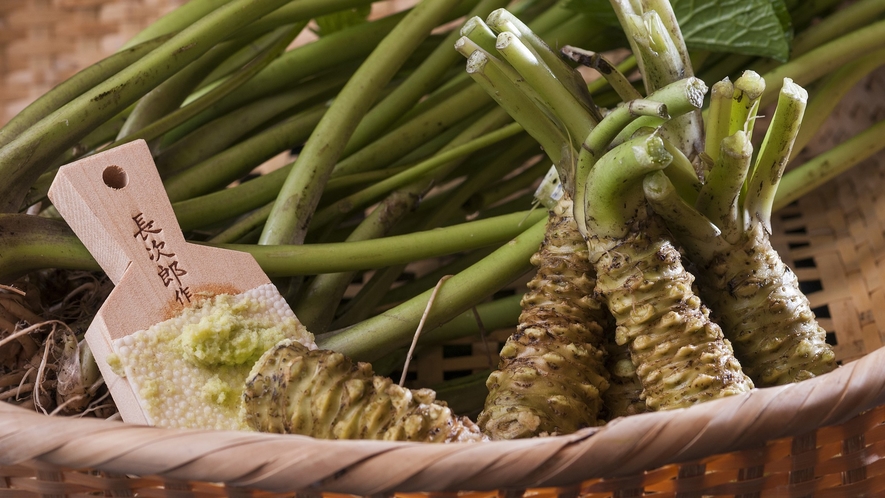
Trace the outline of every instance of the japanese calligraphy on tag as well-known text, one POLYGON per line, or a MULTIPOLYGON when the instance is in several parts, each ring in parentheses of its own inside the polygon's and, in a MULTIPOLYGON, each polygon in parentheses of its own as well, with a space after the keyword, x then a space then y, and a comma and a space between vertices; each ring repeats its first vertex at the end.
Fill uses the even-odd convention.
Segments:
POLYGON ((146 257, 156 264, 157 274, 164 286, 171 289, 177 302, 184 305, 191 302, 192 294, 189 288, 182 281, 182 277, 188 274, 187 270, 181 266, 174 251, 168 248, 164 239, 162 227, 156 225, 154 220, 146 219, 143 213, 137 213, 132 219, 136 227, 133 237, 142 242, 146 251, 146 257))

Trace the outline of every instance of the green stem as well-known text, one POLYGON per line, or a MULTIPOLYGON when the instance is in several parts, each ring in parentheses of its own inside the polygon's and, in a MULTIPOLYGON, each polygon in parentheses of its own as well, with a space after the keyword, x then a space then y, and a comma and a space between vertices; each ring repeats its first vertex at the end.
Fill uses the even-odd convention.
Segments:
POLYGON ((734 82, 734 92, 730 115, 730 123, 727 135, 732 135, 740 130, 745 132, 751 138, 760 99, 765 92, 765 80, 754 71, 747 70, 734 82))
POLYGON ((361 59, 369 54, 408 13, 402 12, 336 32, 312 42, 288 51, 279 57, 251 80, 194 120, 186 124, 186 128, 180 132, 173 132, 176 138, 189 131, 236 108, 262 97, 288 90, 304 79, 361 59))
MULTIPOLYGON (((126 120, 133 130, 106 147, 108 149, 139 139, 151 141, 159 137, 196 116, 239 88, 270 64, 284 50, 305 24, 302 24, 286 30, 280 35, 278 41, 270 46, 226 80, 192 102, 170 113, 165 113, 169 106, 185 96, 179 92, 196 85, 203 75, 200 67, 195 67, 196 74, 186 68, 159 86, 157 88, 169 90, 169 98, 160 91, 157 98, 162 101, 156 107, 164 112, 158 115, 149 107, 140 109, 147 109, 143 118, 126 120), (171 81, 170 88, 165 88, 171 81), (178 75, 184 76, 179 80, 178 75)), ((128 131, 125 124, 121 133, 128 131)), ((149 101, 148 106, 154 105, 149 101)), ((138 105, 136 111, 140 110, 138 105)))
MULTIPOLYGON (((642 98, 641 94, 618 68, 602 55, 597 53, 570 46, 566 46, 561 49, 562 54, 580 64, 593 69, 597 71, 603 78, 618 94, 624 102, 642 98)), ((631 61, 636 61, 636 57, 631 57, 631 61)))
POLYGON ((475 43, 477 47, 481 48, 489 53, 495 53, 495 46, 497 36, 485 22, 479 16, 469 18, 462 27, 459 33, 461 36, 475 43))
POLYGON ((799 35, 793 40, 791 57, 798 57, 823 44, 853 31, 867 24, 872 20, 878 18, 881 13, 885 11, 885 4, 879 0, 862 0, 839 9, 799 35))
MULTIPOLYGON (((618 72, 625 75, 631 73, 637 69, 637 60, 635 56, 630 55, 615 67, 618 72)), ((608 83, 604 78, 593 80, 588 85, 588 90, 593 94, 598 96, 597 94, 603 91, 608 83)), ((610 89, 608 93, 618 94, 610 89)), ((634 89, 638 94, 638 89, 636 89, 636 85, 633 85, 634 89)))
POLYGON ((753 150, 748 134, 740 130, 720 141, 720 151, 716 162, 709 172, 706 184, 702 188, 695 205, 698 210, 723 231, 723 238, 734 244, 743 232, 743 220, 738 218, 744 214, 739 210, 738 203, 742 188, 750 168, 753 150))
MULTIPOLYGON (((438 83, 449 68, 456 63, 458 55, 450 48, 460 36, 458 30, 453 30, 424 62, 392 93, 376 105, 363 119, 354 132, 343 153, 345 157, 364 147, 390 127, 405 112, 438 83)), ((470 12, 469 16, 485 16, 494 9, 508 2, 506 0, 483 0, 470 12)))
POLYGON ((515 34, 508 32, 503 32, 498 35, 496 48, 506 61, 511 64, 543 100, 543 105, 547 108, 562 121, 574 141, 580 141, 582 137, 586 137, 597 123, 585 107, 561 82, 543 60, 537 57, 515 34))
POLYGON ((238 38, 252 36, 256 33, 261 34, 269 32, 281 26, 304 21, 343 10, 363 6, 379 0, 300 0, 288 4, 246 26, 232 35, 238 38))
POLYGON ((817 133, 826 120, 842 99, 859 81, 875 69, 885 64, 885 50, 879 50, 844 66, 828 77, 816 88, 807 108, 800 130, 793 148, 792 158, 794 158, 801 152, 817 133))
POLYGON ((377 313, 377 308, 382 298, 406 268, 406 264, 400 264, 378 270, 372 276, 362 287, 352 300, 342 307, 342 313, 331 326, 336 329, 348 327, 364 320, 377 313))
POLYGON ((210 239, 210 242, 222 244, 225 243, 235 243, 259 228, 263 229, 263 225, 266 221, 272 209, 273 201, 271 201, 252 212, 210 239))
POLYGON ((310 167, 293 168, 283 186, 262 233, 260 244, 299 243, 303 241, 310 221, 323 190, 344 147, 361 119, 382 90, 412 51, 458 2, 454 0, 424 0, 381 42, 338 95, 308 140, 297 161, 310 167))
POLYGON ((644 10, 636 11, 629 0, 613 0, 612 4, 630 43, 632 51, 639 61, 639 67, 645 83, 647 94, 670 83, 693 75, 686 49, 679 29, 671 21, 672 11, 666 2, 658 2, 658 7, 666 7, 662 13, 647 5, 641 6, 644 10))
MULTIPOLYGON (((648 95, 645 99, 661 102, 667 104, 667 110, 672 120, 691 112, 698 110, 702 106, 707 87, 700 78, 690 77, 668 85, 648 95)), ((655 128, 663 125, 666 121, 658 117, 640 117, 628 124, 611 142, 615 144, 619 144, 628 139, 639 129, 648 127, 655 128)), ((684 147, 679 147, 687 157, 691 155, 684 152, 684 147)), ((678 142, 673 144, 679 146, 678 142)))
POLYGON ((520 125, 514 123, 510 125, 437 155, 409 169, 377 183, 357 193, 342 199, 316 213, 312 221, 313 227, 323 226, 333 218, 365 206, 388 192, 416 181, 440 167, 447 165, 452 161, 463 157, 495 143, 515 135, 523 131, 520 125))
POLYGON ((468 213, 474 213, 482 210, 520 191, 530 188, 538 179, 543 178, 552 165, 549 161, 538 160, 534 165, 522 172, 508 179, 503 180, 484 189, 471 197, 464 205, 464 210, 468 213))
POLYGON ((167 179, 164 183, 170 200, 175 202, 206 194, 231 182, 244 175, 268 159, 303 142, 328 111, 323 105, 301 113, 268 130, 223 151, 167 179))
MULTIPOLYGON (((518 318, 521 311, 520 302, 523 296, 518 294, 477 305, 475 309, 480 318, 485 331, 492 331, 515 327, 518 323, 518 318)), ((472 309, 462 313, 436 329, 426 334, 422 333, 419 342, 419 346, 424 347, 438 345, 469 337, 479 338, 481 331, 475 315, 472 309)), ((390 365, 394 368, 401 368, 405 359, 406 349, 397 350, 381 359, 378 364, 390 365)), ((382 374, 376 366, 373 361, 376 373, 382 374)), ((430 286, 436 285, 435 280, 430 286)))
MULTIPOLYGON (((827 43, 765 74, 764 79, 769 82, 774 81, 779 82, 786 78, 790 78, 798 85, 805 86, 825 75, 832 73, 838 68, 885 47, 885 20, 882 20, 827 43)), ((760 108, 765 108, 773 103, 779 94, 780 85, 767 88, 760 102, 760 108)))
POLYGON ((340 161, 334 168, 332 177, 369 171, 391 164, 415 149, 437 137, 442 131, 456 124, 489 104, 488 97, 474 85, 470 85, 443 102, 429 109, 376 140, 361 150, 340 161))
POLYGON ((633 101, 609 113, 597 127, 591 131, 582 145, 575 180, 575 187, 573 197, 575 202, 574 209, 575 219, 582 234, 587 236, 588 232, 586 207, 589 196, 588 187, 590 172, 616 137, 625 135, 628 128, 634 128, 639 121, 665 121, 700 108, 707 87, 699 79, 691 77, 670 84, 654 92, 646 100, 633 101), (659 108, 646 102, 659 102, 659 108), (633 102, 641 103, 634 110, 633 102))
MULTIPOLYGON (((118 140, 138 132, 154 122, 179 109, 188 96, 204 79, 209 72, 239 50, 239 45, 228 40, 217 45, 205 54, 159 85, 139 100, 118 134, 118 140)), ((271 59, 277 57, 307 24, 302 24, 296 27, 288 27, 265 36, 274 41, 263 52, 268 54, 271 59)), ((260 52, 251 60, 260 59, 260 52)), ((258 67, 252 74, 257 73, 258 67)))
POLYGON ((712 85, 711 92, 711 99, 709 109, 705 118, 705 151, 711 164, 715 164, 718 159, 722 139, 729 135, 732 101, 735 92, 734 85, 726 78, 712 85))
POLYGON ((699 254, 708 259, 718 251, 726 250, 728 245, 720 236, 722 232, 706 217, 686 202, 678 193, 665 174, 661 172, 655 172, 645 176, 643 180, 643 189, 647 200, 655 212, 664 219, 668 227, 682 244, 694 254, 699 254))
MULTIPOLYGON (((304 292, 293 310, 303 324, 316 334, 326 331, 332 322, 341 299, 348 286, 353 280, 355 272, 318 274, 304 292)), ((383 237, 414 205, 404 194, 400 196, 395 194, 384 199, 357 227, 346 240, 348 242, 377 239, 383 237)))
POLYGON ((664 139, 664 145, 666 149, 673 157, 672 163, 663 170, 667 177, 673 184, 676 190, 683 199, 692 204, 696 202, 703 184, 699 179, 693 165, 680 149, 668 141, 664 139))
POLYGON ((329 80, 325 79, 306 83, 293 90, 260 100, 236 110, 201 127, 165 149, 154 158, 160 174, 164 177, 180 172, 227 149, 247 135, 278 118, 325 98, 331 97, 346 80, 342 74, 338 79, 329 80))
POLYGON ((770 218, 775 195, 780 180, 790 156, 800 126, 807 102, 807 92, 800 86, 785 78, 774 115, 761 146, 749 180, 744 209, 748 215, 750 224, 761 223, 770 234, 771 231, 770 218))
POLYGON ((118 113, 166 79, 203 54, 232 31, 273 10, 284 4, 287 0, 269 0, 261 3, 250 0, 235 0, 216 10, 174 36, 162 45, 100 84, 79 96, 28 129, 0 150, 0 177, 4 178, 4 184, 0 188, 0 212, 17 211, 29 187, 49 165, 50 161, 97 126, 118 113))
POLYGON ((134 47, 139 44, 183 30, 229 2, 232 0, 191 0, 153 22, 125 43, 118 53, 134 47))
MULTIPOLYGON (((620 145, 603 156, 590 170, 585 199, 594 201, 586 203, 586 219, 587 233, 603 237, 622 238, 628 233, 630 225, 644 207, 645 201, 641 186, 642 178, 648 173, 664 169, 672 160, 672 155, 667 151, 661 138, 654 134, 647 136, 640 136, 620 145)), ((578 164, 592 160, 587 150, 582 148, 578 164)))
POLYGON ((777 210, 782 208, 829 181, 836 176, 885 148, 885 142, 882 138, 885 134, 885 121, 880 121, 852 138, 819 155, 785 174, 780 183, 773 204, 773 209, 777 210))
MULTIPOLYGON (((490 15, 487 21, 495 31, 499 33, 508 32, 516 36, 549 71, 592 118, 594 122, 598 122, 602 117, 595 105, 584 81, 582 76, 563 60, 559 53, 554 52, 544 40, 518 18, 505 9, 498 9, 490 15)), ((566 23, 571 18, 565 18, 560 25, 566 23)), ((562 43, 562 39, 557 39, 557 43, 562 43)))
POLYGON ((100 271, 100 267, 75 235, 64 222, 25 214, 0 214, 0 233, 4 233, 0 240, 0 283, 9 283, 30 271, 47 268, 100 271))
POLYGON ((592 168, 614 138, 631 122, 641 116, 650 116, 665 120, 670 118, 666 104, 649 100, 639 99, 630 101, 612 111, 591 131, 582 145, 582 155, 587 155, 589 160, 579 161, 575 177, 574 191, 568 194, 574 198, 574 217, 582 234, 587 235, 587 231, 585 211, 587 182, 592 168))
MULTIPOLYGON (((418 203, 434 185, 443 183, 445 178, 461 161, 449 160, 428 174, 400 188, 385 200, 398 203, 403 214, 407 211, 412 211, 418 203)), ((439 158, 477 141, 478 135, 480 140, 507 129, 487 133, 489 129, 493 130, 509 120, 506 112, 499 108, 487 113, 477 120, 445 146, 442 153, 430 159, 439 158)), ((354 299, 355 303, 344 318, 351 319, 355 313, 375 308, 382 298, 384 293, 404 269, 404 265, 397 265, 385 269, 374 276, 365 287, 376 290, 371 293, 362 292, 354 299)), ((443 216, 432 216, 419 223, 417 230, 433 228, 438 226, 448 213, 443 213, 443 216)), ((446 206, 442 206, 436 211, 437 215, 446 206)))
MULTIPOLYGON (((526 222, 533 225, 485 259, 447 280, 439 290, 436 300, 427 318, 424 330, 429 332, 467 310, 530 269, 529 257, 536 251, 544 236, 546 219, 537 220, 536 215, 533 220, 526 222)), ((408 344, 423 313, 430 295, 428 291, 382 314, 353 326, 319 342, 320 347, 333 350, 363 361, 372 361, 381 357, 393 348, 408 344)))
POLYGON ((391 289, 385 293, 380 303, 383 305, 389 305, 396 304, 414 297, 418 294, 433 288, 439 281, 442 277, 462 271, 492 253, 497 247, 489 247, 474 251, 462 256, 448 264, 443 265, 413 280, 410 280, 399 286, 391 289))
POLYGON ((506 72, 501 69, 488 54, 476 50, 469 56, 466 71, 479 85, 490 96, 518 122, 524 126, 525 130, 539 143, 556 164, 562 159, 564 151, 563 146, 569 148, 568 141, 564 136, 557 125, 523 92, 510 79, 506 72))
POLYGON ((478 170, 474 170, 454 192, 446 194, 443 202, 434 209, 437 215, 433 216, 425 223, 429 226, 440 225, 451 219, 455 212, 457 217, 463 218, 463 213, 461 209, 470 198, 478 192, 487 188, 496 180, 506 176, 522 165, 531 155, 536 153, 537 144, 521 133, 504 145, 508 146, 503 151, 497 152, 493 158, 487 162, 478 170))
POLYGON ((76 97, 116 74, 165 42, 173 36, 167 35, 162 37, 155 38, 121 51, 80 71, 37 99, 20 112, 0 129, 0 147, 5 146, 25 130, 76 97))
MULTIPOLYGON (((269 246, 265 245, 229 245, 223 247, 250 252, 269 276, 289 276, 373 269, 451 254, 502 242, 513 237, 525 228, 519 224, 526 219, 526 211, 489 219, 470 222, 455 226, 380 239, 343 243, 269 246)), ((535 222, 544 213, 533 213, 526 222, 535 222)))
MULTIPOLYGON (((275 199, 280 184, 293 166, 290 164, 283 167, 231 188, 222 189, 205 195, 173 203, 173 208, 182 230, 186 231, 201 227, 210 226, 218 222, 234 218, 250 211, 266 205, 275 199)), ((231 242, 230 239, 222 242, 231 242)))

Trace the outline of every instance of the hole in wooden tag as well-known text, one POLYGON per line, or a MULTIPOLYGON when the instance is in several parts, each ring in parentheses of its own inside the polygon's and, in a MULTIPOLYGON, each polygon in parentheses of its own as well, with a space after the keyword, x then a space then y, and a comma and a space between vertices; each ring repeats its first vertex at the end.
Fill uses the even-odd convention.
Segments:
POLYGON ((107 186, 116 190, 120 190, 128 185, 128 176, 124 169, 116 165, 112 165, 105 168, 102 174, 102 179, 107 186))

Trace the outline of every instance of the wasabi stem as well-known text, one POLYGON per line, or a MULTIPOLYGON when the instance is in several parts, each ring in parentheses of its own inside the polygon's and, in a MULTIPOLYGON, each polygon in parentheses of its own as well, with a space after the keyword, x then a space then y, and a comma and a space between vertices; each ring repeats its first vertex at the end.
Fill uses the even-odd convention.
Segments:
POLYGON ((875 69, 885 64, 885 50, 879 50, 844 66, 822 81, 816 89, 805 112, 802 125, 793 147, 792 158, 797 156, 815 136, 823 124, 845 95, 863 78, 875 69))
POLYGON ((319 101, 331 97, 347 79, 343 74, 336 78, 322 79, 304 84, 295 89, 262 99, 243 107, 202 126, 159 152, 154 158, 158 170, 163 178, 184 170, 232 147, 238 142, 261 127, 319 101))
MULTIPOLYGON (((546 221, 529 218, 523 224, 527 229, 486 258, 451 278, 441 287, 425 327, 425 331, 430 331, 470 308, 530 269, 529 259, 541 243, 545 229, 546 221)), ((406 345, 410 342, 420 318, 424 311, 431 291, 428 291, 383 313, 321 340, 320 346, 371 362, 383 356, 392 348, 406 345)))
POLYGON ((588 178, 596 160, 603 155, 606 149, 614 138, 631 122, 642 116, 650 116, 665 119, 670 118, 665 104, 649 100, 639 99, 627 102, 610 112, 588 135, 581 147, 587 153, 583 155, 587 160, 578 162, 575 178, 574 190, 577 203, 574 210, 578 226, 582 234, 587 235, 585 208, 587 196, 588 178))
POLYGON ((696 208, 702 213, 723 232, 723 237, 730 242, 735 242, 743 231, 744 225, 743 212, 739 208, 739 198, 751 165, 753 149, 747 134, 741 130, 720 140, 720 151, 716 160, 708 175, 707 182, 702 188, 695 204, 696 208))
MULTIPOLYGON (((652 120, 661 122, 700 108, 707 87, 698 79, 692 77, 672 83, 656 91, 643 100, 629 102, 611 112, 589 133, 581 146, 582 151, 575 175, 575 218, 582 233, 586 236, 588 232, 585 212, 586 200, 590 198, 587 189, 589 182, 588 177, 595 164, 614 140, 627 133, 626 129, 635 128, 640 122, 652 120), (658 102, 662 105, 655 106, 652 102, 658 102)), ((689 175, 694 176, 693 169, 689 175)))
POLYGON ((849 5, 843 6, 821 20, 811 28, 796 36, 792 45, 791 58, 798 57, 823 44, 862 27, 873 19, 877 18, 885 9, 885 5, 877 0, 862 0, 849 5))
MULTIPOLYGON (((490 14, 487 21, 497 33, 508 32, 517 36, 544 64, 562 85, 582 106, 592 117, 597 122, 603 118, 593 101, 592 97, 582 76, 578 73, 562 59, 558 53, 553 51, 543 39, 517 17, 505 9, 498 9, 490 14)), ((542 33, 546 31, 542 23, 534 22, 536 30, 542 33)), ((547 11, 553 18, 556 14, 556 6, 547 11)), ((567 21, 562 21, 557 28, 567 25, 567 21)), ((561 37, 564 30, 558 29, 557 34, 561 37)), ((572 16, 567 20, 574 21, 576 17, 572 16)), ((558 38, 558 42, 562 42, 563 38, 558 38)))
POLYGON ((298 159, 301 164, 311 164, 309 168, 293 168, 283 185, 262 233, 259 244, 266 245, 303 242, 310 221, 324 188, 341 153, 360 120, 417 44, 429 35, 431 30, 458 4, 456 0, 426 0, 417 5, 406 17, 376 48, 341 91, 308 140, 298 159))
MULTIPOLYGON (((630 43, 633 54, 637 57, 647 94, 678 80, 693 76, 691 62, 681 33, 669 2, 660 0, 639 3, 628 0, 613 0, 612 4, 630 43)), ((704 163, 698 156, 704 151, 704 137, 702 120, 700 111, 685 114, 664 124, 664 136, 681 150, 694 164, 699 176, 703 178, 706 170, 704 163)))
POLYGON ((477 85, 494 98, 497 103, 519 122, 534 139, 538 141, 556 163, 562 158, 562 144, 568 143, 559 128, 546 113, 531 101, 506 75, 497 65, 491 62, 490 56, 477 50, 469 58, 467 62, 467 73, 480 85, 477 85))
POLYGON ((716 252, 726 250, 728 246, 721 237, 722 231, 705 216, 685 201, 665 173, 659 171, 646 175, 643 181, 643 190, 648 201, 653 208, 656 214, 662 218, 676 238, 692 254, 699 254, 708 259, 712 257, 716 252))
POLYGON ((779 182, 790 157, 793 144, 796 138, 805 109, 808 96, 806 90, 794 83, 789 78, 785 78, 774 116, 765 136, 748 182, 747 195, 744 206, 751 225, 761 224, 764 230, 771 234, 771 215, 774 198, 779 182))
MULTIPOLYGON (((391 125, 425 95, 439 84, 448 70, 456 63, 457 57, 449 48, 461 35, 457 30, 452 30, 433 52, 389 95, 374 106, 361 121, 348 142, 343 155, 347 156, 352 152, 360 149, 387 131, 391 125)), ((470 12, 467 16, 484 16, 494 9, 506 4, 508 0, 481 0, 470 12)))
POLYGON ((364 172, 390 166, 424 145, 433 142, 440 137, 442 131, 461 124, 465 120, 491 104, 488 95, 474 85, 469 85, 432 107, 428 108, 402 123, 398 123, 396 128, 355 153, 337 163, 332 172, 332 178, 344 175, 364 172))
POLYGON ((561 50, 562 54, 576 62, 596 70, 608 83, 617 93, 624 102, 642 98, 642 96, 622 72, 618 68, 602 55, 597 53, 570 46, 564 46, 561 50))
MULTIPOLYGON (((495 53, 495 49, 497 36, 485 22, 479 17, 472 17, 465 22, 460 31, 461 38, 473 42, 477 47, 482 49, 489 53, 495 53)), ((473 50, 466 53, 456 48, 464 57, 468 57, 473 50)))
POLYGON ((592 130, 596 123, 592 116, 584 107, 562 84, 543 61, 535 56, 519 39, 516 35, 508 32, 503 32, 498 35, 496 46, 498 53, 502 55, 506 61, 512 65, 526 81, 542 98, 546 107, 550 109, 564 124, 573 140, 578 141, 592 130))
POLYGON ((726 78, 712 85, 709 109, 705 118, 705 159, 711 167, 718 160, 721 141, 729 134, 731 115, 732 101, 735 91, 734 86, 727 76, 726 78))
POLYGON ((587 246, 573 219, 571 200, 562 200, 553 209, 547 224, 545 240, 530 261, 538 270, 521 302, 522 310, 516 332, 508 338, 500 354, 498 369, 489 376, 486 384, 489 390, 484 409, 476 421, 491 439, 509 439, 572 433, 582 428, 601 425, 602 395, 608 387, 608 374, 605 368, 604 336, 610 317, 601 303, 593 297, 595 274, 587 258, 587 246))
POLYGON ((739 131, 743 131, 750 137, 755 123, 756 114, 759 108, 759 102, 765 90, 765 80, 754 71, 746 70, 734 83, 734 90, 729 129, 727 134, 731 135, 739 131))
MULTIPOLYGON (((645 99, 666 103, 669 116, 675 118, 699 110, 703 103, 704 97, 708 89, 702 80, 694 77, 689 77, 670 84, 648 95, 645 99)), ((642 117, 635 120, 625 127, 611 143, 617 145, 632 137, 635 132, 641 128, 648 127, 661 127, 660 135, 666 138, 670 132, 661 126, 672 121, 666 121, 658 117, 642 117)), ((692 158, 677 142, 671 142, 678 147, 686 157, 692 158)))
POLYGON ((155 39, 159 37, 166 37, 185 28, 231 1, 231 0, 194 0, 184 4, 152 23, 125 43, 118 53, 126 51, 138 45, 155 39))
POLYGON ((80 71, 40 97, 21 111, 0 129, 0 147, 7 144, 28 128, 73 99, 146 55, 172 37, 172 33, 133 45, 80 71))
POLYGON ((221 188, 240 178, 262 163, 278 154, 303 143, 328 110, 325 106, 318 106, 298 114, 267 130, 255 135, 164 180, 167 193, 171 201, 177 202, 208 194, 221 188))
MULTIPOLYGON (((343 272, 339 273, 329 273, 317 275, 306 289, 293 310, 307 328, 317 334, 325 332, 333 321, 338 304, 355 276, 355 272, 343 272)), ((379 204, 348 237, 346 242, 376 239, 383 237, 413 207, 408 196, 391 195, 379 204)))
POLYGON ((885 148, 885 140, 881 140, 885 133, 885 121, 880 121, 857 135, 808 161, 786 173, 781 180, 772 207, 775 211, 784 207, 829 181, 836 176, 885 148))
POLYGON ((444 167, 453 161, 517 134, 523 131, 521 126, 515 122, 507 126, 436 155, 402 172, 392 176, 356 193, 339 200, 317 212, 312 221, 312 228, 323 226, 332 220, 334 216, 348 213, 355 209, 363 207, 394 189, 402 187, 432 173, 436 169, 444 167))
MULTIPOLYGON (((885 20, 881 20, 852 32, 818 47, 801 56, 794 59, 763 75, 766 81, 781 81, 789 76, 797 85, 806 85, 834 71, 838 68, 863 57, 874 51, 885 48, 885 20)), ((775 102, 779 96, 780 86, 767 88, 760 102, 759 108, 765 108, 775 102)))
POLYGON ((197 70, 206 65, 211 65, 214 61, 209 57, 198 67, 194 67, 194 72, 188 71, 189 66, 158 86, 159 91, 144 97, 154 96, 144 101, 144 107, 139 102, 115 141, 105 147, 109 149, 139 139, 143 139, 150 142, 199 114, 239 88, 259 73, 281 54, 306 24, 302 24, 284 30, 278 35, 279 39, 224 81, 197 99, 180 108, 174 104, 185 97, 184 93, 201 81, 202 74, 197 70), (155 113, 151 105, 156 105, 160 110, 173 112, 155 113), (168 95, 163 93, 168 90, 168 95))

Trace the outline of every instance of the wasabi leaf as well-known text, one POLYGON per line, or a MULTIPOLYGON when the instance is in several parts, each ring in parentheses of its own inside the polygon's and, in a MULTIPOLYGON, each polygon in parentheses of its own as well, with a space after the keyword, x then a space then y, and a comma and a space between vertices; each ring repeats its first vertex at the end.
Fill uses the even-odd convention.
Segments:
MULTIPOLYGON (((705 50, 769 57, 784 61, 788 58, 792 26, 785 0, 722 0, 715 2, 699 2, 692 0, 672 0, 671 3, 679 23, 688 49, 705 50)), ((618 26, 617 18, 608 0, 568 0, 568 8, 583 13, 598 22, 613 26, 618 26)))

